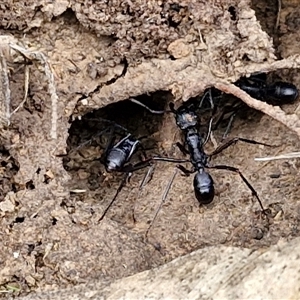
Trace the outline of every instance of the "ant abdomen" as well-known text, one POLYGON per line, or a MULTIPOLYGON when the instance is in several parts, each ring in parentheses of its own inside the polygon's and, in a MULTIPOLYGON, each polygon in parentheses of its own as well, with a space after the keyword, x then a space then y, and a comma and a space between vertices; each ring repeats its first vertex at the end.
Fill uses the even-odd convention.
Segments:
POLYGON ((266 93, 269 97, 274 99, 283 104, 286 103, 291 103, 295 101, 297 99, 298 95, 298 91, 295 85, 285 82, 277 82, 273 84, 272 84, 266 88, 266 93))
POLYGON ((202 169, 196 173, 196 174, 194 178, 194 184, 193 182, 195 195, 200 204, 208 204, 212 202, 214 197, 214 183, 212 177, 206 172, 202 169))

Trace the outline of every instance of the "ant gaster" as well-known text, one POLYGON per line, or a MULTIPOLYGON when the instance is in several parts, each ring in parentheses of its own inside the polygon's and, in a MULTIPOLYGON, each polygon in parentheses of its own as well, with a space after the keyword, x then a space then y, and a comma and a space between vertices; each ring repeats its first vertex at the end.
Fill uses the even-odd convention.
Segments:
POLYGON ((140 141, 136 139, 133 135, 129 134, 128 134, 115 145, 114 146, 110 145, 110 146, 105 152, 105 156, 104 165, 107 171, 107 172, 120 171, 122 172, 124 170, 124 166, 131 158, 133 154, 137 149, 140 143, 140 141))

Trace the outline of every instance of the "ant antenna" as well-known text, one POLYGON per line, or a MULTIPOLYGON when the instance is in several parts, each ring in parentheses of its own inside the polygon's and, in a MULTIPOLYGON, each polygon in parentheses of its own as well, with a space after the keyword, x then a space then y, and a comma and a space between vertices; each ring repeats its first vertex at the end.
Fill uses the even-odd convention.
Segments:
POLYGON ((145 238, 147 239, 148 234, 155 221, 157 217, 158 213, 160 210, 166 199, 172 184, 174 180, 177 173, 178 173, 178 169, 176 168, 171 179, 168 184, 166 188, 162 197, 161 203, 160 204, 155 213, 154 217, 151 222, 145 234, 145 238))
POLYGON ((150 112, 154 114, 163 114, 167 112, 171 112, 167 110, 166 111, 164 110, 153 110, 144 104, 137 100, 133 98, 129 98, 129 102, 130 101, 143 107, 150 112))
POLYGON ((126 173, 126 174, 123 178, 120 185, 117 190, 113 198, 102 214, 100 218, 98 219, 98 223, 100 223, 104 218, 106 214, 116 199, 118 195, 124 186, 127 181, 127 180, 131 175, 131 173, 126 173))

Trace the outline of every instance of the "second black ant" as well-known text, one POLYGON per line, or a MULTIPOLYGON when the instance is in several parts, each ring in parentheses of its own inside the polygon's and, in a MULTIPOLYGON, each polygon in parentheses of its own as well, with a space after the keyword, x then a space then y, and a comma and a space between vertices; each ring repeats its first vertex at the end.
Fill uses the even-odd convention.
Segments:
MULTIPOLYGON (((279 106, 285 104, 293 104, 298 97, 299 93, 297 87, 291 83, 282 81, 278 81, 271 83, 267 83, 267 73, 260 73, 249 76, 251 77, 242 77, 234 84, 254 98, 275 106, 279 106)), ((228 123, 225 131, 223 135, 222 141, 226 138, 229 132, 236 114, 246 106, 239 98, 224 96, 222 92, 214 88, 209 88, 199 102, 198 108, 201 113, 212 109, 214 117, 213 130, 216 130, 223 121, 228 120, 228 123)))
POLYGON ((156 161, 160 161, 176 163, 181 163, 189 161, 185 159, 176 159, 168 157, 163 157, 158 155, 147 157, 145 150, 140 140, 147 138, 145 136, 138 139, 133 135, 124 127, 112 121, 99 117, 95 119, 89 117, 88 121, 103 122, 107 124, 105 129, 96 133, 89 139, 81 144, 72 151, 76 151, 89 144, 98 137, 106 133, 108 133, 109 138, 105 148, 102 154, 98 159, 104 166, 108 173, 114 172, 123 173, 125 174, 113 198, 103 212, 98 221, 101 222, 121 191, 125 184, 130 178, 135 171, 149 167, 156 161), (135 164, 131 164, 131 159, 138 149, 141 149, 143 154, 143 159, 135 164), (116 129, 121 130, 123 136, 117 143, 116 140, 119 133, 116 129))
POLYGON ((239 141, 247 143, 267 146, 271 147, 272 145, 267 144, 248 139, 237 137, 232 139, 221 145, 214 151, 210 154, 205 154, 204 147, 211 133, 211 125, 213 117, 211 119, 205 140, 202 138, 198 129, 199 126, 198 119, 193 106, 188 106, 184 104, 177 109, 174 108, 174 104, 172 102, 169 107, 175 116, 176 123, 179 128, 184 134, 185 145, 177 143, 182 152, 189 155, 193 168, 189 170, 180 165, 177 167, 187 176, 196 172, 193 183, 195 195, 200 204, 207 204, 213 201, 214 195, 214 183, 212 178, 208 172, 204 169, 222 169, 237 173, 248 187, 256 198, 263 212, 265 211, 261 201, 257 193, 250 183, 243 175, 238 168, 224 165, 209 166, 209 162, 212 157, 220 153, 232 145, 236 144, 239 141))
MULTIPOLYGON (((189 155, 192 166, 192 169, 188 170, 183 165, 177 165, 177 167, 186 176, 196 173, 194 177, 193 184, 195 196, 199 203, 200 204, 208 204, 213 201, 215 193, 214 182, 207 169, 213 169, 226 170, 238 174, 242 180, 251 191, 258 202, 263 214, 267 215, 266 211, 258 194, 254 188, 238 168, 226 165, 210 165, 209 163, 212 157, 217 155, 229 147, 240 141, 241 142, 272 147, 271 145, 253 140, 237 137, 234 138, 221 145, 210 154, 205 153, 204 147, 210 137, 213 120, 213 116, 211 117, 205 139, 201 136, 201 132, 199 129, 200 125, 196 111, 199 110, 199 104, 194 101, 185 103, 176 109, 173 103, 170 103, 170 110, 174 115, 177 127, 183 132, 184 138, 184 145, 177 143, 177 145, 184 154, 189 155)), ((162 204, 165 200, 177 172, 175 172, 167 187, 162 199, 161 204, 156 212, 155 216, 147 230, 146 237, 154 221, 162 204)), ((142 105, 151 112, 152 110, 142 105)), ((212 98, 209 103, 213 103, 212 98)), ((206 93, 203 97, 207 97, 206 93)), ((139 104, 137 100, 135 103, 139 104)))
POLYGON ((241 89, 248 93, 252 97, 256 99, 261 100, 273 105, 291 104, 296 100, 299 94, 297 88, 294 84, 286 82, 280 81, 275 82, 270 84, 267 83, 267 78, 265 73, 261 73, 259 74, 253 75, 247 78, 245 77, 240 78, 235 84, 241 89))

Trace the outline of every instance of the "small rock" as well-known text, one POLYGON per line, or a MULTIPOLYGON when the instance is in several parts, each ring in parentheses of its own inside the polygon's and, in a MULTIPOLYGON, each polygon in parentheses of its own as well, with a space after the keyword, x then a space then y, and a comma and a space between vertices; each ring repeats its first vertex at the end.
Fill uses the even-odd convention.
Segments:
POLYGON ((9 200, 7 198, 8 195, 6 196, 4 201, 0 203, 0 210, 4 212, 13 212, 15 208, 14 204, 9 200))

